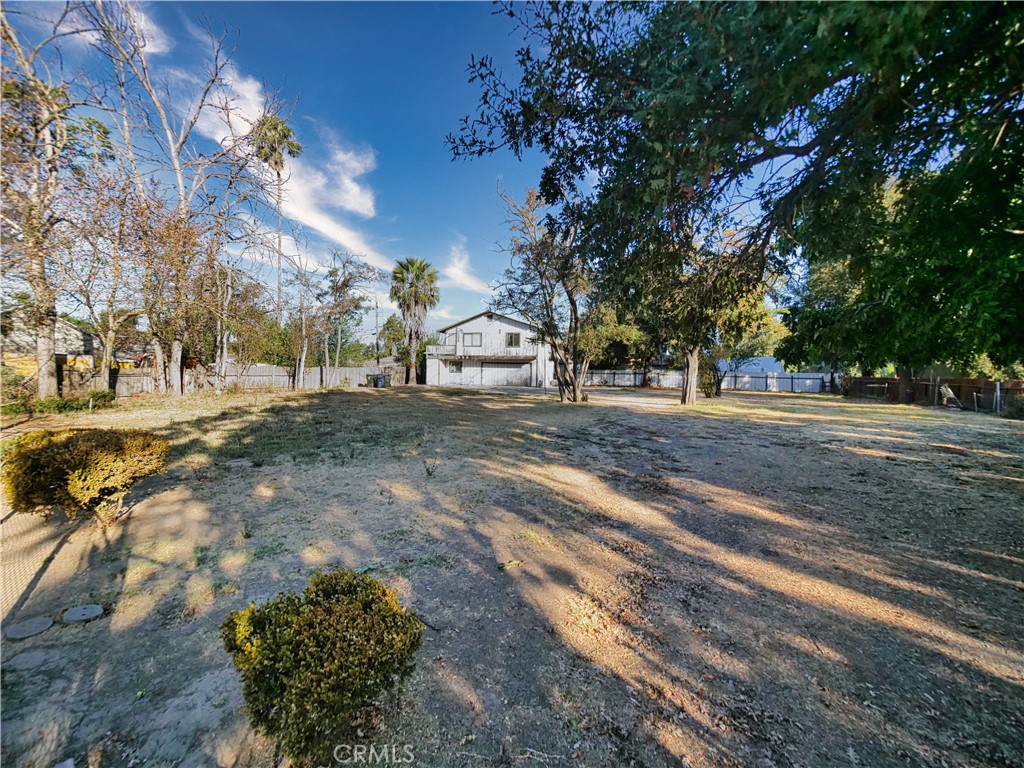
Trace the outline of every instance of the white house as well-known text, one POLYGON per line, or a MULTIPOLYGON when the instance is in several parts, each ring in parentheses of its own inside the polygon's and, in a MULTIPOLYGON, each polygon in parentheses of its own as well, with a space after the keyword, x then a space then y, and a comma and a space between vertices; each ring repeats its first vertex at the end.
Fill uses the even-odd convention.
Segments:
POLYGON ((441 329, 440 344, 426 347, 426 384, 431 385, 476 387, 487 386, 545 386, 554 380, 554 363, 548 346, 537 342, 538 329, 527 322, 493 312, 486 311, 441 329))

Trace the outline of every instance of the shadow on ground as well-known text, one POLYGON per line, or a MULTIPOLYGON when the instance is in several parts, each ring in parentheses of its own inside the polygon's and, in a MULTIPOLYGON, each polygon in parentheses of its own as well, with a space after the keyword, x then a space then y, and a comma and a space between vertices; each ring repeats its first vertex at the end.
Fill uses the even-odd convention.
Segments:
MULTIPOLYGON (((19 535, 65 541, 18 602, 15 618, 53 615, 75 603, 101 602, 107 615, 83 626, 58 625, 32 640, 4 643, 3 757, 14 765, 48 766, 71 756, 85 764, 270 765, 271 752, 246 726, 236 677, 216 632, 229 610, 305 584, 312 570, 342 565, 370 570, 395 588, 430 624, 415 674, 382 739, 412 746, 421 765, 518 764, 753 766, 1018 765, 1024 763, 1024 553, 1022 432, 1019 426, 983 417, 801 396, 737 395, 682 412, 673 393, 595 392, 588 406, 561 406, 548 397, 400 387, 395 390, 244 396, 196 402, 182 409, 110 413, 164 434, 174 445, 172 471, 139 491, 132 513, 115 528, 34 529, 19 535)), ((6 534, 4 565, 22 542, 6 534)))

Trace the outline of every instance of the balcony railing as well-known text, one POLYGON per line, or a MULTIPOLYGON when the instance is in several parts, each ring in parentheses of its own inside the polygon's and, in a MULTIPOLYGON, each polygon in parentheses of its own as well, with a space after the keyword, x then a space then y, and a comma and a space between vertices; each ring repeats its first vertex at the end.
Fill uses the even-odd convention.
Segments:
POLYGON ((518 358, 533 357, 537 354, 538 348, 533 344, 524 344, 518 347, 510 347, 498 344, 487 344, 480 346, 467 346, 459 345, 427 345, 425 354, 429 357, 445 357, 464 358, 485 357, 489 358, 498 357, 518 358))

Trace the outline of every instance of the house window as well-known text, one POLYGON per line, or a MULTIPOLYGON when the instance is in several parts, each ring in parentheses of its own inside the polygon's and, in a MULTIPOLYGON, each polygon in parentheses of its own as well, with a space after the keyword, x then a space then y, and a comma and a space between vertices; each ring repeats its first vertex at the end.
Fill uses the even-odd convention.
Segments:
POLYGON ((449 372, 455 374, 461 374, 463 369, 463 363, 460 361, 449 361, 448 366, 449 372))
POLYGON ((478 347, 482 346, 482 333, 465 333, 463 336, 463 345, 466 347, 478 347))
POLYGON ((506 333, 506 347, 521 347, 521 333, 506 333))

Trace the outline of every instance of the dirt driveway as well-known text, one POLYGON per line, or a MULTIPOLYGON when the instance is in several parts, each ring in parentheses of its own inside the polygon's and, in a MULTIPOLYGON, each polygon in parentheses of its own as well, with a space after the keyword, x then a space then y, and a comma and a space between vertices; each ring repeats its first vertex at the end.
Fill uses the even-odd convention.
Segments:
POLYGON ((3 763, 12 766, 50 766, 72 757, 76 766, 271 766, 272 750, 246 726, 237 677, 219 643, 218 626, 228 611, 305 583, 314 568, 364 567, 393 586, 429 623, 415 673, 380 743, 411 746, 418 765, 739 766, 1024 766, 1024 425, 980 415, 848 402, 820 396, 734 394, 683 412, 673 392, 595 391, 585 406, 559 406, 551 397, 466 391, 397 389, 300 394, 255 394, 141 402, 69 420, 76 426, 143 426, 173 441, 173 468, 137 491, 130 516, 106 532, 87 524, 72 530, 5 513, 3 527, 4 627, 40 615, 58 620, 35 638, 3 641, 3 763), (72 626, 58 621, 64 608, 84 603, 103 604, 104 617, 72 626))

